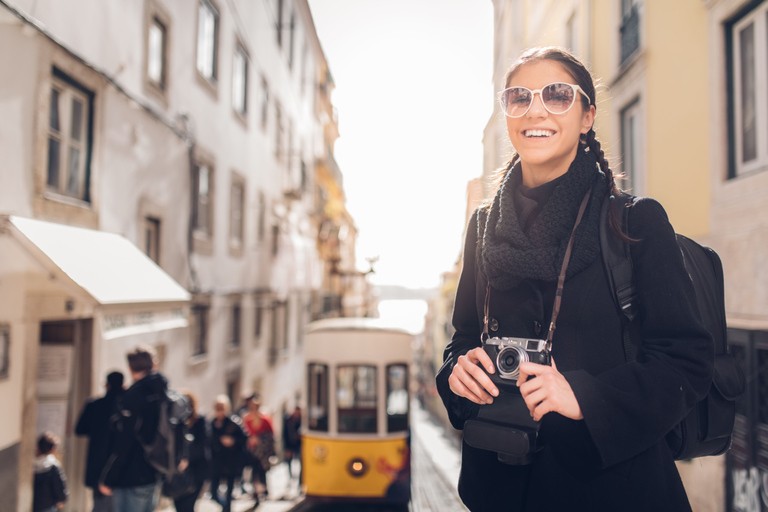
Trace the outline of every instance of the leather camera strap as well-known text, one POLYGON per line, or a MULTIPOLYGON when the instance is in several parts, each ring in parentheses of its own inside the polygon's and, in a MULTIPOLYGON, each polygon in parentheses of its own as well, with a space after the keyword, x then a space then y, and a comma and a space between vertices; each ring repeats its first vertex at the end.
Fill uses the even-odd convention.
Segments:
MULTIPOLYGON (((591 188, 585 195, 581 203, 573 229, 567 246, 558 281, 556 293, 552 311, 551 320, 546 340, 547 342, 547 350, 551 350, 552 341, 556 325, 556 320, 560 310, 566 272, 570 259, 575 239, 575 232, 582 219, 584 213, 591 193, 591 188)), ((489 338, 488 326, 489 318, 489 311, 490 295, 491 285, 488 281, 484 302, 484 325, 481 340, 483 342, 489 338)))

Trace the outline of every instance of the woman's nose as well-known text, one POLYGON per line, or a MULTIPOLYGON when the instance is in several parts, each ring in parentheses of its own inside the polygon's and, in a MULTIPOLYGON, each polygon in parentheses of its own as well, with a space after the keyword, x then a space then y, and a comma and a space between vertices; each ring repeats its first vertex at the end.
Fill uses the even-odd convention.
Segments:
POLYGON ((548 112, 544 106, 543 101, 541 97, 541 93, 535 93, 533 96, 532 102, 528 110, 527 115, 529 117, 546 117, 548 114, 548 112))

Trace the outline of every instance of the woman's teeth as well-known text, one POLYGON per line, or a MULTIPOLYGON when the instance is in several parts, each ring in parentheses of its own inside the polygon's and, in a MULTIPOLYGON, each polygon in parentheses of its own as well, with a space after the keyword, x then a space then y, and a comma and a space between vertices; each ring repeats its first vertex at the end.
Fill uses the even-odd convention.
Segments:
POLYGON ((540 129, 536 130, 525 130, 524 135, 529 138, 536 137, 547 137, 551 136, 555 133, 554 132, 549 130, 543 130, 540 129))

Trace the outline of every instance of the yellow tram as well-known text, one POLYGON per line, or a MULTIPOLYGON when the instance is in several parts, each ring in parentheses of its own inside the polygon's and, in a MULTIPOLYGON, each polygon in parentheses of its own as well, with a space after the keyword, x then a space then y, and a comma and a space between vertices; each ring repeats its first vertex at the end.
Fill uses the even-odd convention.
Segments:
POLYGON ((306 390, 302 436, 302 468, 307 500, 316 501, 342 501, 383 502, 406 505, 410 499, 410 435, 409 412, 410 403, 409 374, 412 335, 402 328, 394 327, 377 319, 359 318, 324 319, 308 325, 304 341, 306 376, 306 390))

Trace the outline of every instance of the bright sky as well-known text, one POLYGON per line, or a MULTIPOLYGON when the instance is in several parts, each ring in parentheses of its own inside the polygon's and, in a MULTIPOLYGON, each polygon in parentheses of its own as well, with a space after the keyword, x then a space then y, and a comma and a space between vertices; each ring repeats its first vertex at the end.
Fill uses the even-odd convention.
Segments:
POLYGON ((368 269, 365 257, 380 256, 370 281, 376 284, 397 284, 413 288, 438 286, 441 273, 451 269, 460 255, 465 218, 467 182, 482 174, 482 131, 493 109, 492 70, 493 48, 493 12, 491 0, 309 0, 316 28, 337 87, 332 98, 339 114, 340 135, 334 152, 344 177, 347 206, 358 228, 358 269, 368 269))

